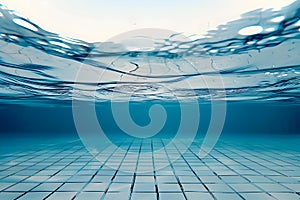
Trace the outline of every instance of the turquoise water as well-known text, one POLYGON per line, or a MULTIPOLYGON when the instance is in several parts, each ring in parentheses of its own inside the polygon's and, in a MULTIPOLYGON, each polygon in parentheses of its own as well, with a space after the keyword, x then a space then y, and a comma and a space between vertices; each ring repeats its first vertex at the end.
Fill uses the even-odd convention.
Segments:
POLYGON ((300 199, 300 142, 298 120, 300 116, 299 96, 300 32, 300 0, 278 11, 259 9, 245 14, 239 19, 220 26, 215 30, 208 31, 203 37, 186 36, 172 31, 159 29, 142 29, 121 34, 106 41, 91 43, 48 32, 16 12, 0 5, 0 199, 168 199, 292 199, 300 199))

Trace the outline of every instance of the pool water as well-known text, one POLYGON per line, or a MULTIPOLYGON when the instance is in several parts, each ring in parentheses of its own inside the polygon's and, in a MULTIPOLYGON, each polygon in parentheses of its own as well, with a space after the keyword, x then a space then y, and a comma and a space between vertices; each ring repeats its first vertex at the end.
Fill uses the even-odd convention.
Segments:
POLYGON ((135 30, 120 34, 106 41, 91 43, 62 36, 45 30, 19 14, 0 5, 0 196, 0 200, 49 199, 127 200, 152 199, 191 200, 195 199, 230 200, 238 199, 245 200, 274 199, 287 200, 300 199, 300 128, 299 124, 300 110, 299 102, 300 26, 300 0, 279 10, 256 10, 245 14, 239 19, 220 26, 197 40, 169 30, 148 28, 135 30))

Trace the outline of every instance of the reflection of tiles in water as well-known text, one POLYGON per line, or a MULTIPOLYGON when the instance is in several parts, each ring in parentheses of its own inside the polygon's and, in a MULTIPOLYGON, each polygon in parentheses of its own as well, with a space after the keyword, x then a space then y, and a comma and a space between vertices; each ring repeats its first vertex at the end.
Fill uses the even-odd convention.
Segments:
POLYGON ((41 150, 4 155, 0 156, 0 199, 53 199, 57 200, 78 199, 144 199, 198 199, 222 199, 226 200, 243 199, 300 199, 300 161, 299 153, 292 151, 271 150, 263 146, 236 146, 224 143, 220 144, 204 159, 198 159, 197 154, 201 143, 194 142, 184 154, 178 154, 178 150, 183 147, 184 141, 175 145, 171 145, 168 149, 152 153, 154 148, 159 149, 165 141, 161 140, 149 141, 139 141, 123 141, 120 148, 116 147, 108 149, 101 153, 105 165, 93 158, 79 142, 71 142, 67 144, 48 147, 41 150), (180 156, 177 162, 169 163, 175 155, 180 156), (159 170, 155 168, 168 164, 164 169, 159 170), (134 172, 124 172, 130 169, 134 172), (142 174, 139 170, 147 172, 142 174))

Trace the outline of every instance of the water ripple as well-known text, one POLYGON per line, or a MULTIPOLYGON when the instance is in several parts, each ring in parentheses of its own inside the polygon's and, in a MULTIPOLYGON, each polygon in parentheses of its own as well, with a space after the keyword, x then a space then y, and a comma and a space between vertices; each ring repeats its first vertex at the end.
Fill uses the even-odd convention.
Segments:
POLYGON ((226 90, 226 100, 233 101, 290 101, 298 103, 300 79, 299 75, 300 53, 300 0, 278 11, 270 10, 256 10, 242 15, 241 19, 219 26, 217 30, 211 30, 202 39, 186 40, 179 39, 180 34, 174 34, 169 37, 155 40, 152 46, 142 49, 131 49, 125 43, 109 42, 90 43, 83 41, 65 37, 43 30, 37 25, 4 6, 0 5, 0 101, 5 102, 30 102, 67 101, 73 98, 87 100, 105 101, 115 98, 121 100, 129 95, 135 100, 173 100, 175 96, 185 100, 193 98, 205 101, 212 99, 225 99, 223 91, 226 90), (76 78, 79 71, 86 75, 86 79, 78 81, 76 78), (217 75, 222 77, 224 86, 215 80, 217 75), (89 76, 102 76, 97 82, 89 76), (182 84, 187 79, 189 83, 189 88, 182 84))

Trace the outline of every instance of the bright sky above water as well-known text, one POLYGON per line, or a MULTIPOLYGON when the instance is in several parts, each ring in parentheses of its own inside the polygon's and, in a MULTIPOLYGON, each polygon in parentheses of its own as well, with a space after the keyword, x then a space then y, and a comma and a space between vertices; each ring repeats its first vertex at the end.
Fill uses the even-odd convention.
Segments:
POLYGON ((214 28, 229 21, 240 18, 240 15, 249 11, 261 8, 265 9, 270 8, 279 9, 295 1, 293 0, 210 0, 117 0, 25 0, 0 0, 0 3, 5 5, 9 8, 17 11, 27 17, 36 24, 49 31, 61 34, 61 35, 93 42, 106 40, 114 36, 127 31, 143 28, 155 28, 168 29, 177 32, 182 32, 186 35, 197 34, 201 35, 214 28))

